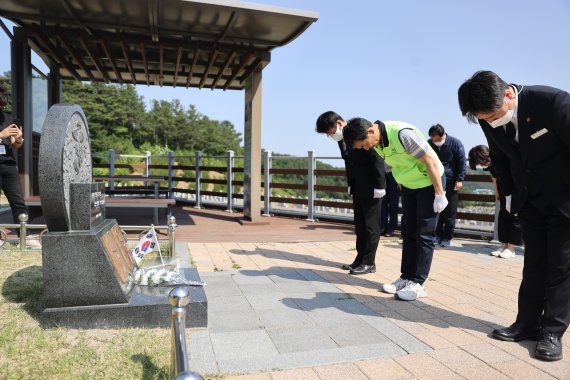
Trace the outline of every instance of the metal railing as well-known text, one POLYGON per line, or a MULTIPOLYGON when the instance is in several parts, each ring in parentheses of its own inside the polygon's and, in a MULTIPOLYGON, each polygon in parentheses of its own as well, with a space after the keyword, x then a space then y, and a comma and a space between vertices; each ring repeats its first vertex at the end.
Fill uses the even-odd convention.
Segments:
MULTIPOLYGON (((164 178, 160 190, 168 190, 170 195, 178 201, 193 203, 195 208, 201 208, 205 205, 225 209, 228 213, 243 209, 243 191, 237 191, 244 186, 243 176, 244 168, 237 164, 244 156, 236 156, 232 150, 223 156, 207 156, 198 150, 194 156, 176 156, 171 150, 167 156, 150 156, 148 152, 143 155, 119 155, 110 149, 109 154, 93 154, 104 163, 94 163, 93 167, 97 170, 108 170, 108 176, 124 176, 116 170, 130 170, 164 178)), ((314 151, 308 151, 308 156, 277 156, 268 151, 264 151, 262 164, 263 176, 262 212, 264 216, 279 215, 287 215, 306 218, 307 220, 330 219, 350 223, 353 219, 352 201, 346 194, 346 185, 339 185, 344 182, 345 173, 344 168, 322 168, 321 162, 334 160, 342 161, 341 157, 318 157, 314 151), (323 177, 342 177, 341 181, 332 181, 338 185, 323 185, 323 177), (281 160, 292 160, 296 168, 287 168, 277 164, 281 160), (284 195, 291 191, 300 193, 300 196, 284 195)), ((459 193, 460 206, 458 213, 458 229, 489 237, 493 235, 495 215, 495 200, 493 194, 468 193, 464 191, 459 193), (462 208, 461 204, 467 204, 469 207, 462 208)), ((464 182, 491 183, 490 174, 468 174, 464 182)))
MULTIPOLYGON (((21 251, 36 251, 41 250, 41 241, 44 234, 48 232, 47 225, 43 224, 28 224, 28 214, 19 214, 20 224, 0 224, 0 247, 3 247, 7 240, 8 233, 7 235, 6 229, 14 229, 19 230, 18 249, 21 251), (29 246, 27 232, 29 230, 42 230, 38 237, 38 245, 29 246)), ((169 256, 172 257, 176 244, 176 229, 177 225, 175 217, 171 215, 168 219, 168 225, 164 226, 154 226, 155 230, 167 230, 167 238, 158 238, 159 241, 167 241, 169 256)), ((140 238, 128 238, 126 231, 138 231, 143 230, 147 227, 141 226, 121 225, 119 226, 126 244, 129 241, 138 241, 140 238)), ((0 248, 3 251, 9 251, 6 249, 0 248)))
POLYGON ((190 301, 190 295, 189 290, 185 287, 178 287, 171 290, 168 296, 169 303, 173 306, 171 317, 171 367, 170 378, 180 380, 204 380, 200 374, 189 370, 188 360, 186 346, 185 328, 186 316, 186 308, 190 301))

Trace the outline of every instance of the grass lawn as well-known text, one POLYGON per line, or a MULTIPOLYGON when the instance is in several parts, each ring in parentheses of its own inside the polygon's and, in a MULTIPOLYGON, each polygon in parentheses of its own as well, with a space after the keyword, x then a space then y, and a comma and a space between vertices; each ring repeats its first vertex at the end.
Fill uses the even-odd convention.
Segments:
POLYGON ((7 379, 167 379, 169 374, 170 358, 170 329, 161 328, 147 329, 130 328, 126 329, 91 329, 45 328, 40 325, 42 284, 41 252, 8 252, 0 251, 0 378, 7 379))

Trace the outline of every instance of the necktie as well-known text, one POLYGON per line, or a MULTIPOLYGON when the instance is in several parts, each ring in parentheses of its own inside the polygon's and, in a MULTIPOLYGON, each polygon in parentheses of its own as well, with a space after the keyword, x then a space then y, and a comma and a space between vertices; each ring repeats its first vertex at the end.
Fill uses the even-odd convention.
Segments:
POLYGON ((516 129, 514 126, 510 121, 506 126, 505 131, 507 139, 507 140, 510 144, 515 146, 518 145, 518 144, 515 139, 516 135, 516 129))

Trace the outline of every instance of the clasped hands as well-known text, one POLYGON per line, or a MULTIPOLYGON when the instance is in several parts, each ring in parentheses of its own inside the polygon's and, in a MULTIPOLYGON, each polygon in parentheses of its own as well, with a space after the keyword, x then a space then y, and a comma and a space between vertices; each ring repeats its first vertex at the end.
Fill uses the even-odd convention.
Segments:
POLYGON ((0 131, 0 138, 3 139, 10 139, 11 144, 17 143, 21 144, 23 141, 23 134, 21 128, 19 127, 15 124, 11 124, 11 125, 5 128, 4 130, 0 131))

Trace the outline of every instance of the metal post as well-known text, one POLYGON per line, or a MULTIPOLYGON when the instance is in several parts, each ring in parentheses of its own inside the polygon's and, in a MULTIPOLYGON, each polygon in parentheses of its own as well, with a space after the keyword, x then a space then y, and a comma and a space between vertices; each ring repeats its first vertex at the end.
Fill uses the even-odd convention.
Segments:
POLYGON ((233 169, 234 161, 234 151, 228 149, 226 158, 227 160, 227 207, 226 212, 234 213, 233 206, 233 187, 234 173, 233 169))
POLYGON ((168 198, 174 198, 173 191, 173 179, 172 179, 174 175, 174 153, 173 151, 169 151, 168 168, 168 198))
POLYGON ((315 173, 315 155, 313 150, 309 150, 308 153, 308 197, 308 210, 307 221, 315 221, 314 216, 315 187, 316 182, 315 173))
POLYGON ((145 176, 148 177, 150 176, 151 155, 151 152, 149 151, 145 151, 145 176))
POLYGON ((496 200, 495 205, 494 225, 494 230, 493 235, 492 242, 497 242, 499 241, 498 234, 498 221, 500 209, 500 201, 496 200))
POLYGON ((176 229, 177 225, 176 223, 176 219, 174 216, 170 215, 168 218, 168 237, 169 255, 170 257, 174 257, 175 242, 176 236, 176 229))
POLYGON ((198 151, 196 152, 195 165, 195 171, 196 175, 195 182, 195 188, 196 202, 194 207, 199 209, 202 208, 201 203, 201 192, 202 160, 202 151, 198 151))
POLYGON ((189 371, 187 356, 185 332, 186 308, 190 301, 190 297, 189 290, 184 287, 178 287, 171 290, 168 297, 169 302, 173 307, 171 317, 171 378, 182 379, 203 379, 201 375, 195 372, 189 371))
POLYGON ((270 184, 272 179, 270 174, 271 170, 272 160, 271 162, 272 155, 272 151, 265 151, 263 160, 264 170, 264 212, 261 216, 270 217, 271 215, 271 200, 270 202, 271 194, 271 189, 270 184))
POLYGON ((19 243, 21 252, 25 251, 27 245, 26 240, 27 228, 28 214, 24 213, 20 213, 18 217, 20 222, 20 241, 19 243))
MULTIPOLYGON (((109 149, 109 174, 110 178, 115 176, 115 166, 116 154, 114 150, 115 149, 109 149)), ((115 188, 113 179, 109 182, 109 188, 111 191, 115 188)))

